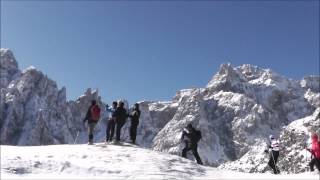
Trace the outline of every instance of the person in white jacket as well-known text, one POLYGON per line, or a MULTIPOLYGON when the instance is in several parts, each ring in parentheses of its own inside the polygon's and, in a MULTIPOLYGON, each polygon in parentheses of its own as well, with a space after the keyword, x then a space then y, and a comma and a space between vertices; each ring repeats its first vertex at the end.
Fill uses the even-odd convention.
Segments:
POLYGON ((279 145, 279 141, 272 135, 270 135, 269 138, 269 143, 267 147, 267 151, 266 149, 265 152, 270 154, 270 158, 269 159, 268 164, 273 170, 274 174, 279 174, 280 172, 277 166, 276 165, 278 160, 280 147, 279 145))

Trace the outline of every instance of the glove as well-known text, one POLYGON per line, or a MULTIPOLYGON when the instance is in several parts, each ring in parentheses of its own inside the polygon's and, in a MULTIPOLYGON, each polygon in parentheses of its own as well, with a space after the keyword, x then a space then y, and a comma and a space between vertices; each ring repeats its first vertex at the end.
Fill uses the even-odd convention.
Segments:
POLYGON ((269 151, 268 150, 264 150, 265 153, 269 153, 269 151))

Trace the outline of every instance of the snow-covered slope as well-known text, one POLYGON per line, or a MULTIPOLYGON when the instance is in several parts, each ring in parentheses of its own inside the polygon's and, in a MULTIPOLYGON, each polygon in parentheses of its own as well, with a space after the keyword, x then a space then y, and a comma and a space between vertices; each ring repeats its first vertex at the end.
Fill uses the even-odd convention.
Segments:
POLYGON ((201 166, 189 160, 176 156, 141 148, 127 144, 119 145, 107 145, 99 144, 90 146, 86 145, 62 145, 17 147, 19 146, 1 146, 1 179, 95 179, 182 179, 253 179, 305 179, 316 180, 319 175, 312 173, 308 173, 297 175, 273 175, 269 173, 262 174, 233 172, 225 170, 220 170, 216 168, 201 166))

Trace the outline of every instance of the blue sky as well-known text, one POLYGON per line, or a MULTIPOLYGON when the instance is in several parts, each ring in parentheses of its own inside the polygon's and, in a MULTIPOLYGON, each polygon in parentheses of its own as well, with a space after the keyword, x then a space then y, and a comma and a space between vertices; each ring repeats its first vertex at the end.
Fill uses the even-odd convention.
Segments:
POLYGON ((68 99, 74 99, 80 95, 89 87, 98 88, 104 100, 108 103, 115 99, 124 98, 128 99, 131 104, 139 100, 170 100, 179 89, 194 87, 204 87, 216 72, 221 63, 229 62, 236 66, 243 64, 252 64, 265 68, 269 68, 290 78, 299 79, 306 75, 319 74, 319 1, 187 1, 119 1, 1 1, 1 47, 10 48, 14 53, 22 69, 32 65, 41 70, 51 78, 57 82, 59 87, 66 86, 68 99))

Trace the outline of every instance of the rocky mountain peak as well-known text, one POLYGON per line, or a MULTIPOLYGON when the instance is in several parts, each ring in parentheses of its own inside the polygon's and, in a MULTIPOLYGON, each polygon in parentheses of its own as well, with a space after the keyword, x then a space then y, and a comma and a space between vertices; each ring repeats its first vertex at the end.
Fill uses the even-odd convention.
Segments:
POLYGON ((1 65, 2 68, 13 69, 18 69, 18 64, 11 50, 7 49, 0 48, 2 49, 0 49, 0 53, 1 61, 0 59, 1 65))
POLYGON ((0 88, 2 88, 7 87, 9 83, 20 75, 20 71, 18 67, 18 64, 11 50, 1 48, 0 51, 0 88))
POLYGON ((318 75, 319 76, 313 75, 309 75, 311 76, 307 76, 303 78, 300 82, 301 87, 305 89, 309 89, 314 92, 320 92, 320 76, 318 75))

